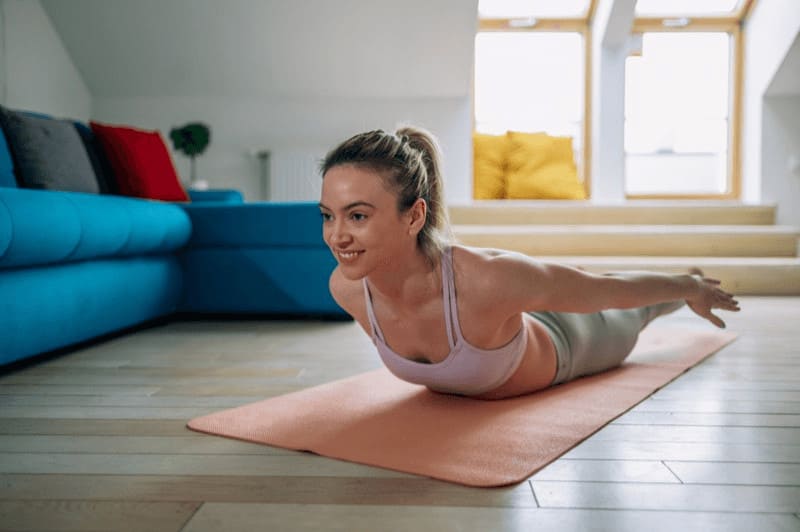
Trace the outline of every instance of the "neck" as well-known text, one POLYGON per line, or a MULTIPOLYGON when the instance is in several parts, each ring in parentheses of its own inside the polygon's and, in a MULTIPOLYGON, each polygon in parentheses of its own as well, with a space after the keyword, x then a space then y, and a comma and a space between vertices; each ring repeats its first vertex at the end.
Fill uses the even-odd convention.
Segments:
POLYGON ((415 306, 435 295, 438 297, 441 291, 441 276, 438 265, 432 265, 429 259, 418 249, 401 260, 394 261, 383 268, 371 272, 367 278, 372 292, 378 294, 383 300, 387 300, 394 306, 415 306))

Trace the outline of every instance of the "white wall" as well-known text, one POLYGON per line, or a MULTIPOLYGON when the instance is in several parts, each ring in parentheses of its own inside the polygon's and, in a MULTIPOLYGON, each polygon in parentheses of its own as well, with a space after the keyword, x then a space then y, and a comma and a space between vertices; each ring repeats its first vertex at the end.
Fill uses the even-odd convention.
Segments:
POLYGON ((777 223, 787 225, 800 226, 800 94, 785 96, 771 96, 764 99, 763 112, 762 165, 763 169, 762 177, 763 201, 778 203, 777 223))
MULTIPOLYGON (((274 160, 304 152, 321 157, 333 145, 368 128, 392 129, 398 122, 409 122, 428 128, 440 138, 444 154, 447 197, 452 201, 467 200, 471 194, 471 77, 478 0, 302 0, 226 0, 223 11, 218 0, 41 0, 93 91, 92 118, 160 130, 167 136, 171 127, 202 119, 212 127, 212 141, 207 152, 197 159, 198 178, 206 178, 212 186, 241 188, 248 200, 258 199, 259 171, 250 149, 270 149, 274 160)), ((188 180, 189 162, 182 154, 172 154, 180 174, 188 180)), ((309 190, 307 199, 317 199, 315 191, 309 190)), ((273 172, 272 180, 288 179, 273 172)))
POLYGON ((591 181, 591 197, 593 201, 606 202, 625 201, 624 114, 625 80, 625 63, 627 58, 630 29, 634 16, 635 0, 599 0, 592 27, 593 38, 592 47, 592 106, 591 129, 592 140, 591 181))
POLYGON ((743 119, 742 162, 743 199, 752 202, 771 200, 780 200, 779 211, 781 218, 791 211, 797 212, 800 207, 800 197, 781 196, 777 176, 785 173, 785 161, 773 161, 764 155, 775 137, 777 122, 766 118, 765 95, 800 31, 800 3, 795 0, 758 0, 746 24, 744 34, 745 51, 744 72, 745 79, 743 119))
POLYGON ((0 30, 2 34, 0 56, 0 103, 12 109, 26 109, 51 114, 56 116, 86 119, 90 116, 91 96, 87 87, 38 0, 0 0, 0 30))
MULTIPOLYGON (((336 3, 325 0, 230 0, 221 15, 216 0, 1 0, 4 49, 0 56, 0 99, 5 105, 84 119, 90 118, 163 130, 194 120, 204 120, 212 126, 212 145, 198 160, 198 174, 216 186, 241 188, 248 199, 257 199, 259 174, 250 150, 269 149, 275 159, 302 152, 317 157, 350 134, 377 127, 389 129, 404 121, 426 126, 440 136, 444 151, 447 198, 452 202, 467 201, 471 194, 471 85, 477 0, 342 0, 336 3)), ((762 137, 768 140, 787 125, 765 117, 764 97, 800 29, 800 3, 795 0, 758 0, 746 29, 744 161, 744 199, 780 198, 785 204, 786 161, 762 156, 762 137)), ((625 35, 634 0, 600 0, 595 22, 592 180, 595 200, 622 199, 624 163, 622 129, 625 35)), ((179 153, 173 155, 181 175, 188 177, 189 161, 179 153)), ((782 204, 779 213, 800 212, 800 206, 787 207, 782 204)), ((782 113, 794 104, 776 103, 782 113)))
MULTIPOLYGON (((274 164, 283 158, 307 154, 319 160, 337 143, 358 132, 379 128, 390 130, 401 122, 412 123, 435 131, 443 147, 446 187, 449 197, 458 200, 468 198, 471 188, 471 129, 470 100, 466 98, 390 99, 271 98, 262 100, 230 98, 205 99, 173 98, 120 99, 96 98, 93 115, 96 119, 113 123, 123 123, 162 130, 167 137, 170 128, 198 119, 212 125, 212 140, 208 150, 196 162, 198 179, 205 179, 214 188, 231 187, 241 190, 249 201, 259 199, 259 169, 253 151, 269 149, 274 164)), ((189 159, 181 154, 172 154, 180 175, 189 179, 189 159)), ((307 197, 282 197, 273 195, 273 199, 318 199, 318 189, 310 188, 307 197)), ((271 178, 275 181, 288 177, 273 172, 271 178)), ((305 176, 313 183, 317 183, 318 176, 305 176)), ((280 190, 286 187, 275 186, 272 190, 280 190)))

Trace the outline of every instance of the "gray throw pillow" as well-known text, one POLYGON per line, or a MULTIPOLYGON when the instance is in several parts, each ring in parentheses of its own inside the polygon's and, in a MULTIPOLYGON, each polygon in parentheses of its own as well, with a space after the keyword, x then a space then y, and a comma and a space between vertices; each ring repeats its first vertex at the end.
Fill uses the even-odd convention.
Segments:
POLYGON ((100 192, 97 179, 79 134, 71 121, 34 117, 0 107, 0 124, 3 128, 14 160, 18 183, 21 187, 30 188, 95 193, 100 192))

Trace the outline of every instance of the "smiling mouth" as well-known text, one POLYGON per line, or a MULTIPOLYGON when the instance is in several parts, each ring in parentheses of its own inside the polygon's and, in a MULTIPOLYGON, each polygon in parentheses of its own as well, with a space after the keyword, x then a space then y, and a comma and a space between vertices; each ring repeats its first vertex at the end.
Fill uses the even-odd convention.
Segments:
POLYGON ((361 250, 359 251, 337 251, 336 254, 340 259, 347 261, 353 260, 365 251, 361 250))

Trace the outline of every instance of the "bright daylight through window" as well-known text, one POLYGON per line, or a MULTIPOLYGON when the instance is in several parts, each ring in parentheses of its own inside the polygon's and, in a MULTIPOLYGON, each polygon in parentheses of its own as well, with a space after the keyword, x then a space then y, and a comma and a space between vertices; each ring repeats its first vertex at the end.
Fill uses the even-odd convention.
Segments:
POLYGON ((666 192, 681 194, 724 194, 728 187, 728 132, 730 76, 730 39, 727 33, 644 33, 641 55, 630 56, 626 63, 625 108, 626 193, 633 195, 666 192))
MULTIPOLYGON (((740 188, 741 58, 741 24, 754 0, 637 0, 627 48, 631 51, 617 89, 625 94, 624 116, 616 117, 624 127, 625 194, 629 197, 737 197, 740 188)), ((589 49, 600 45, 591 22, 599 0, 479 0, 479 27, 475 42, 474 125, 476 133, 502 134, 506 131, 537 132, 571 138, 578 170, 586 185, 590 182, 589 154, 604 145, 589 146, 588 124, 592 109, 604 103, 591 100, 589 49)))
POLYGON ((500 134, 508 130, 536 132, 541 131, 556 135, 569 135, 579 140, 583 110, 583 45, 581 35, 576 33, 487 33, 478 33, 476 40, 475 69, 475 127, 478 132, 500 134))

